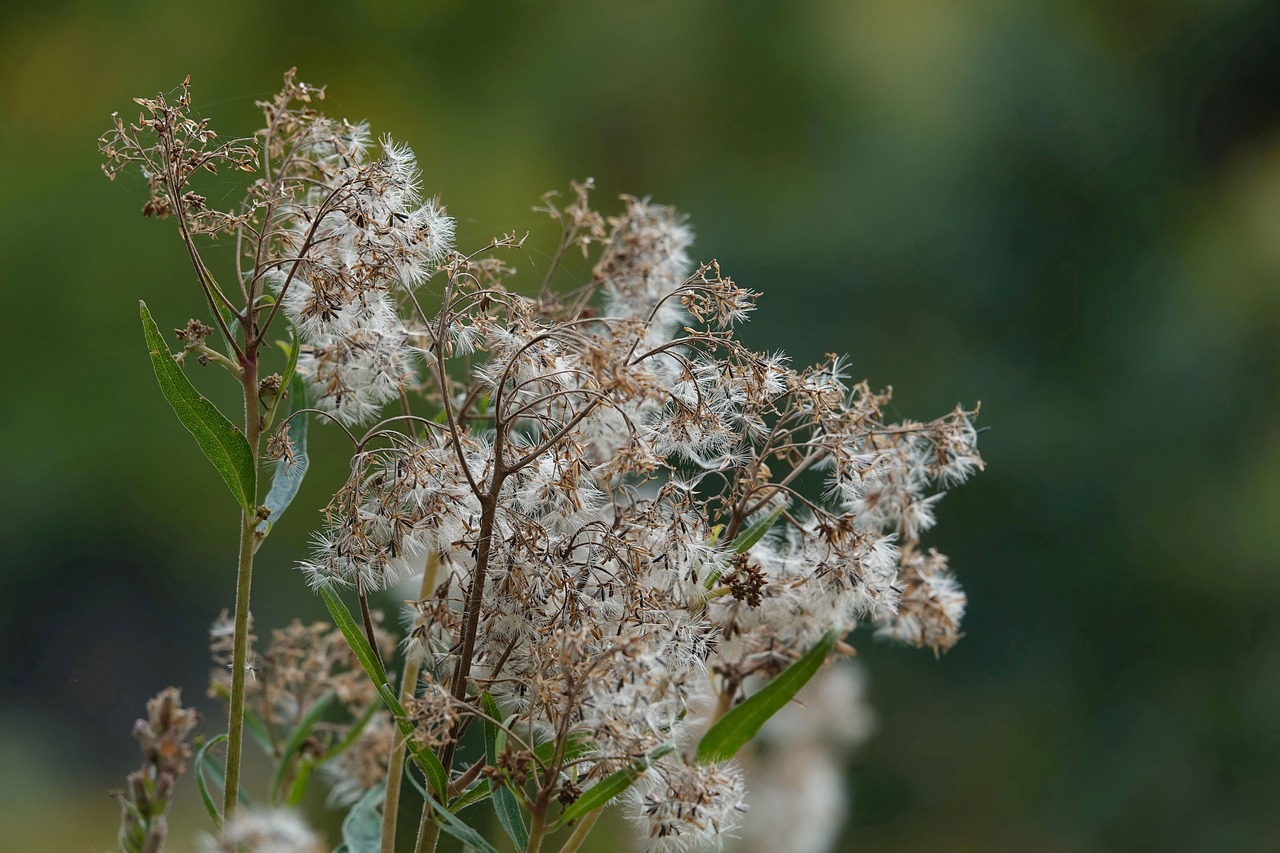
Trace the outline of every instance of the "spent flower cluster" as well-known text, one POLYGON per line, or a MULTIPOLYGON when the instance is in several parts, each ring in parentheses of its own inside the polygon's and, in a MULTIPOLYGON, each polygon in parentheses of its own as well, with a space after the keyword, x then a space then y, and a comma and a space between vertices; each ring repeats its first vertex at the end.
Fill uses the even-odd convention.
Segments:
POLYGON ((318 763, 333 783, 331 802, 362 809, 383 785, 382 850, 393 850, 406 754, 428 778, 417 849, 431 849, 442 830, 478 846, 461 809, 488 797, 517 847, 537 851, 547 833, 573 827, 565 849, 576 849, 600 812, 617 794, 649 851, 685 850, 717 845, 740 827, 751 800, 734 752, 830 657, 853 652, 843 638, 862 624, 887 638, 942 653, 959 639, 966 598, 943 556, 921 544, 943 492, 981 469, 973 411, 960 407, 935 421, 891 423, 884 414, 890 396, 854 380, 840 356, 797 369, 780 353, 754 351, 737 337, 760 297, 710 263, 692 260, 693 229, 674 208, 626 195, 612 216, 594 209, 590 181, 574 184, 567 203, 547 195, 542 206, 562 232, 546 274, 530 288, 512 263, 525 239, 508 233, 467 254, 455 249, 454 221, 423 191, 416 159, 405 145, 316 110, 324 90, 298 82, 291 71, 255 139, 222 144, 192 112, 186 84, 173 106, 163 98, 140 100, 143 116, 103 137, 109 175, 138 162, 152 191, 145 213, 177 217, 228 352, 207 346, 212 329, 194 322, 179 338, 246 384, 246 434, 253 446, 288 409, 266 446, 279 461, 265 506, 244 509, 250 553, 288 502, 276 493, 305 458, 305 420, 336 423, 351 439, 350 474, 329 503, 301 571, 330 607, 337 627, 293 625, 276 633, 266 654, 253 661, 246 611, 215 626, 216 691, 230 700, 231 718, 253 712, 271 733, 282 797, 318 763), (186 186, 196 170, 224 164, 260 172, 238 210, 217 212, 186 186), (241 304, 229 300, 206 270, 192 236, 234 231, 241 304), (398 693, 383 668, 395 644, 375 623, 367 599, 385 589, 406 597, 398 693), (284 374, 258 379, 262 341, 280 317, 287 324, 284 374), (306 754, 281 749, 275 735, 310 726, 306 754), (463 737, 472 725, 486 729, 487 752, 473 756, 463 737), (585 258, 586 275, 562 284, 571 253, 585 258), (342 590, 355 591, 363 628, 342 603, 342 590), (259 678, 236 688, 251 661, 259 678), (338 714, 339 724, 314 710, 320 702, 338 714))

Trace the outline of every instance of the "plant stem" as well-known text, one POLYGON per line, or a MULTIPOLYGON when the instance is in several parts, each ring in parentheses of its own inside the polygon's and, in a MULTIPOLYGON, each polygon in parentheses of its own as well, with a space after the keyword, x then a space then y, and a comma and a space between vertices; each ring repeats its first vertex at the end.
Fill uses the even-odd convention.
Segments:
MULTIPOLYGON (((406 757, 405 743, 397 741, 393 745, 389 760, 381 839, 381 853, 394 853, 398 807, 406 757)), ((420 674, 420 662, 416 656, 406 656, 400 688, 400 699, 402 706, 415 694, 417 682, 420 674)), ((424 572, 419 594, 420 599, 428 597, 434 588, 439 564, 439 554, 434 552, 429 556, 424 572)))
POLYGON ((584 815, 561 849, 559 853, 575 853, 589 834, 597 820, 603 811, 604 805, 584 815))
POLYGON ((417 841, 415 847, 415 853, 434 853, 437 845, 441 829, 440 823, 433 819, 432 811, 429 805, 425 804, 419 827, 417 841))
MULTIPOLYGON (((245 680, 248 656, 248 626, 250 610, 250 596, 255 539, 256 511, 242 511, 240 548, 237 575, 232 666, 232 682, 229 711, 228 736, 223 816, 228 821, 233 817, 238 800, 245 708, 245 680)), ((258 457, 260 433, 258 387, 258 366, 255 358, 247 358, 243 368, 243 382, 245 413, 245 435, 256 463, 258 457)))
POLYGON ((546 821, 547 803, 545 797, 539 797, 538 802, 534 804, 528 840, 525 853, 538 853, 547 829, 546 821))

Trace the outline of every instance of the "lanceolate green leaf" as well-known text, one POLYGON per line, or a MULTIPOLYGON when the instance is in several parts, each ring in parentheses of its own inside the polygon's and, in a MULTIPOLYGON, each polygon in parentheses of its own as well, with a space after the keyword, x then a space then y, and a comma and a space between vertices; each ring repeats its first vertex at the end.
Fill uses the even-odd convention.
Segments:
POLYGON ((839 637, 834 629, 824 634, 817 644, 759 691, 728 712, 707 731, 698 746, 696 760, 701 763, 719 762, 731 758, 758 732, 765 722, 785 706, 819 669, 833 649, 839 637))
POLYGON ((294 460, 282 459, 276 462, 271 485, 263 503, 270 511, 270 515, 258 524, 257 531, 260 535, 267 535, 296 495, 309 466, 309 458, 307 448, 308 414, 295 414, 307 406, 305 383, 296 374, 289 386, 290 408, 289 437, 294 453, 294 460))
POLYGON ((413 736, 413 727, 406 712, 388 683, 379 660, 351 613, 337 593, 329 587, 321 587, 319 591, 334 621, 392 714, 401 732, 405 737, 407 748, 422 769, 437 796, 444 797, 447 790, 447 774, 439 759, 428 749, 421 746, 413 736))
MULTIPOLYGON (((507 784, 497 788, 493 793, 494 805, 500 824, 514 843, 517 850, 522 850, 528 846, 528 833, 516 798, 509 786, 510 779, 507 784)), ((482 708, 487 716, 484 723, 487 763, 492 767, 498 765, 498 755, 505 740, 505 731, 500 728, 501 711, 495 701, 489 693, 482 693, 482 708)))
MULTIPOLYGON (((735 555, 747 553, 772 527, 784 511, 784 507, 779 507, 766 516, 751 525, 740 533, 731 544, 732 551, 735 555)), ((710 590, 720 578, 723 569, 718 568, 709 574, 705 582, 705 587, 710 590)))
POLYGON ((585 792, 562 812, 555 827, 563 826, 608 803, 628 789, 644 772, 652 762, 675 750, 674 745, 666 744, 650 753, 648 757, 618 771, 602 780, 585 792))
POLYGON ((732 545, 735 554, 744 554, 761 539, 773 526, 784 511, 784 507, 779 507, 750 526, 736 537, 732 545))
POLYGON ((337 697, 332 691, 325 694, 313 703, 291 734, 276 764, 269 788, 269 798, 272 803, 278 802, 286 773, 294 756, 306 741, 315 725, 323 714, 337 697))
POLYGON ((162 335, 144 303, 140 301, 140 314, 153 368, 164 396, 185 428, 193 435, 204 454, 215 467, 247 514, 254 513, 256 494, 256 459, 243 433, 208 400, 197 391, 173 359, 162 335))

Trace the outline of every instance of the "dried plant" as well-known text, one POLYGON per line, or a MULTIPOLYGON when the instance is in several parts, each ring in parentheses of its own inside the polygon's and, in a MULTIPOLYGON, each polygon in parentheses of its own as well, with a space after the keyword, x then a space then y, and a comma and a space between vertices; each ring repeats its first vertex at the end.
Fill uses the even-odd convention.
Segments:
POLYGON ((156 853, 162 849, 168 835, 166 815, 173 798, 178 777, 184 774, 191 752, 187 740, 196 723, 196 712, 182 707, 180 691, 170 686, 147 702, 148 718, 137 720, 133 730, 144 758, 142 766, 127 777, 128 790, 117 793, 122 812, 118 841, 120 849, 129 853, 156 853))
POLYGON ((255 138, 223 143, 193 111, 186 82, 174 98, 139 99, 140 119, 116 125, 101 141, 108 176, 137 164, 151 189, 144 214, 176 219, 214 326, 195 319, 177 332, 182 350, 171 358, 143 305, 153 362, 165 394, 242 504, 236 615, 214 627, 215 691, 229 700, 229 732, 223 809, 207 800, 225 845, 246 844, 276 817, 235 818, 243 726, 249 719, 277 766, 270 802, 296 805, 315 766, 334 784, 331 802, 349 806, 347 848, 395 850, 404 775, 421 773, 422 808, 413 849, 432 851, 442 830, 476 849, 493 850, 462 810, 487 799, 518 850, 537 851, 552 832, 567 830, 563 850, 575 851, 609 802, 623 803, 649 850, 685 850, 718 844, 740 827, 750 799, 736 754, 829 659, 853 652, 844 638, 863 622, 879 635, 941 653, 957 642, 966 599, 942 556, 920 544, 942 492, 981 469, 972 412, 960 407, 934 422, 887 422, 888 395, 851 381, 843 358, 796 370, 782 354, 754 352, 735 336, 758 299, 711 263, 691 261, 692 229, 674 209, 629 196, 610 218, 594 210, 590 181, 573 184, 567 203, 547 195, 540 207, 562 232, 546 273, 529 288, 511 262, 525 239, 508 233, 467 254, 454 249, 454 223, 436 201, 423 196, 413 153, 388 137, 374 145, 368 125, 328 119, 315 108, 325 93, 288 75, 255 138), (291 500, 307 464, 307 421, 336 424, 351 441, 350 475, 329 503, 301 573, 329 607, 335 625, 289 626, 253 659, 248 608, 253 553, 291 500), (180 366, 191 356, 230 371, 243 387, 244 428, 234 427, 195 392, 180 366), (394 649, 369 606, 371 593, 415 589, 405 608, 399 690, 384 668, 394 649), (192 186, 198 173, 220 167, 254 173, 241 206, 217 211, 192 186), (221 289, 203 261, 197 239, 225 234, 236 241, 235 291, 221 289), (586 257, 591 273, 565 288, 557 276, 571 251, 586 257), (258 462, 264 435, 275 478, 259 504, 258 462), (283 339, 280 371, 267 374, 268 334, 283 339), (359 617, 346 608, 342 590, 354 591, 359 617), (465 735, 483 729, 483 753, 465 735))

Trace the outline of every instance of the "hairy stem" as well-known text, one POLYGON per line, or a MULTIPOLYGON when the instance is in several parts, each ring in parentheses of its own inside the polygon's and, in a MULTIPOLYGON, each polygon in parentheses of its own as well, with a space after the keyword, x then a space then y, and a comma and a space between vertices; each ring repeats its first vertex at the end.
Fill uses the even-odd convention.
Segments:
MULTIPOLYGON (((252 572, 255 540, 256 513, 252 509, 242 512, 240 549, 237 573, 237 589, 235 606, 231 693, 229 706, 228 737, 224 799, 224 820, 230 820, 234 814, 238 799, 245 710, 245 680, 248 656, 248 629, 252 572)), ((258 367, 255 358, 246 358, 243 370, 243 382, 245 413, 245 434, 256 464, 259 450, 260 430, 258 388, 258 367)))
POLYGON ((429 805, 424 805, 423 813, 420 821, 417 839, 415 846, 415 853, 434 853, 438 842, 441 829, 439 822, 433 819, 432 811, 429 805))
MULTIPOLYGON (((403 778, 406 755, 405 743, 398 741, 393 744, 388 766, 387 785, 384 807, 381 841, 381 853, 394 853, 399 800, 403 778)), ((406 656, 400 688, 400 699, 402 706, 414 695, 420 672, 420 663, 416 656, 406 656)), ((439 564, 439 554, 434 552, 429 556, 424 572, 418 598, 427 598, 434 588, 439 564)))

